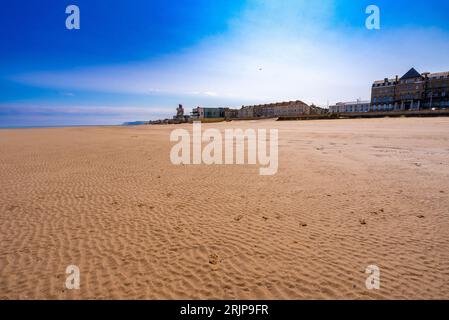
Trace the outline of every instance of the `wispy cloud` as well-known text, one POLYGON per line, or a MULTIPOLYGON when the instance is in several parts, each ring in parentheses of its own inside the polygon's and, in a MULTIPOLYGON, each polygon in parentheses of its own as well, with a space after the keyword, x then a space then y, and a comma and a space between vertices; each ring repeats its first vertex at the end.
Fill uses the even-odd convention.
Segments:
MULTIPOLYGON (((211 36, 195 46, 151 61, 69 70, 29 73, 17 75, 13 79, 27 84, 64 90, 82 90, 147 95, 159 94, 195 97, 200 105, 209 97, 231 101, 238 105, 242 101, 266 101, 296 99, 322 104, 361 97, 369 98, 371 81, 407 71, 412 65, 423 71, 448 69, 446 54, 449 50, 449 38, 446 33, 433 29, 406 28, 393 30, 368 31, 362 28, 352 28, 336 27, 334 1, 251 1, 240 17, 229 22, 230 30, 225 34, 211 36)), ((360 24, 364 25, 365 12, 360 12, 360 24)))
POLYGON ((80 115, 86 115, 101 114, 106 115, 110 114, 121 115, 148 116, 154 113, 164 113, 168 110, 164 108, 135 107, 133 106, 99 106, 95 105, 63 106, 51 106, 44 104, 38 105, 40 104, 16 103, 7 103, 5 104, 0 104, 0 114, 26 114, 30 115, 49 114, 64 114, 69 115, 73 114, 80 115))

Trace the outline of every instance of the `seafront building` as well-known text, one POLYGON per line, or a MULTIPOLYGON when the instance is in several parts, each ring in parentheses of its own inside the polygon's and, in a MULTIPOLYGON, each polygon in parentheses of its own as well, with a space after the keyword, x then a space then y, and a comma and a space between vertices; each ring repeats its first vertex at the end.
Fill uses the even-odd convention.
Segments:
POLYGON ((211 108, 197 107, 192 110, 191 114, 191 118, 194 119, 216 118, 225 118, 225 108, 211 108))
POLYGON ((408 111, 419 111, 449 108, 449 72, 430 73, 426 72, 421 74, 412 67, 408 72, 401 77, 397 76, 376 81, 372 84, 371 93, 371 101, 341 102, 329 107, 329 113, 346 113, 369 112, 408 111))
POLYGON ((254 118, 254 106, 241 106, 243 107, 239 110, 238 111, 238 118, 245 119, 254 118))
POLYGON ((285 117, 290 118, 312 115, 321 115, 327 113, 331 116, 343 113, 356 113, 402 111, 419 111, 443 109, 449 108, 449 72, 429 73, 430 72, 420 73, 413 68, 401 77, 397 76, 376 81, 371 86, 371 101, 358 100, 350 102, 340 102, 325 109, 312 105, 308 105, 300 100, 256 105, 243 106, 239 109, 225 108, 212 108, 198 107, 193 109, 190 117, 185 115, 181 104, 177 109, 177 115, 170 119, 150 121, 149 124, 169 123, 183 123, 198 119, 210 119, 216 121, 238 119, 257 119, 285 117))
POLYGON ((310 107, 306 104, 299 100, 294 101, 276 103, 259 105, 254 107, 254 117, 259 118, 281 117, 284 116, 286 117, 291 116, 297 116, 306 114, 310 114, 310 107))
POLYGON ((421 74, 412 67, 407 73, 400 78, 397 76, 394 78, 386 78, 383 80, 375 81, 372 86, 371 103, 370 111, 393 111, 397 110, 401 111, 412 110, 428 110, 445 108, 449 108, 449 72, 430 73, 426 72, 421 74))
POLYGON ((247 106, 242 106, 240 110, 229 108, 208 108, 200 107, 194 108, 191 114, 191 119, 212 119, 216 118, 233 119, 273 118, 276 117, 293 117, 303 115, 316 114, 325 113, 324 109, 314 106, 310 106, 299 100, 294 101, 284 102, 247 106))
POLYGON ((349 102, 340 102, 334 105, 330 106, 329 107, 329 112, 331 113, 335 113, 356 112, 366 112, 370 111, 370 101, 366 101, 358 100, 357 101, 349 102))
POLYGON ((239 110, 238 109, 226 108, 225 107, 224 113, 225 119, 228 120, 238 118, 238 114, 239 110))
POLYGON ((326 111, 324 109, 311 105, 310 106, 299 100, 294 101, 282 102, 276 103, 266 104, 247 106, 242 106, 238 113, 238 118, 262 118, 285 117, 292 117, 304 115, 317 114, 323 113, 326 111))

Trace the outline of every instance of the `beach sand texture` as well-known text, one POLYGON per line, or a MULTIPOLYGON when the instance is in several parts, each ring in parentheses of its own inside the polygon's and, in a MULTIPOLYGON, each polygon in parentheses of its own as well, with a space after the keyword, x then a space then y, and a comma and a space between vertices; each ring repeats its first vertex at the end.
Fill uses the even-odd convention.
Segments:
POLYGON ((449 299, 449 118, 419 119, 402 119, 336 120, 295 122, 256 121, 204 124, 202 128, 279 128, 279 170, 275 176, 260 176, 257 165, 209 166, 205 165, 175 166, 170 163, 170 131, 177 128, 191 129, 191 125, 122 127, 86 127, 0 130, 0 299, 394 299, 449 299), (78 291, 65 289, 66 267, 73 264, 80 267, 81 287, 78 291), (365 268, 372 264, 379 266, 381 273, 381 290, 367 290, 365 268))

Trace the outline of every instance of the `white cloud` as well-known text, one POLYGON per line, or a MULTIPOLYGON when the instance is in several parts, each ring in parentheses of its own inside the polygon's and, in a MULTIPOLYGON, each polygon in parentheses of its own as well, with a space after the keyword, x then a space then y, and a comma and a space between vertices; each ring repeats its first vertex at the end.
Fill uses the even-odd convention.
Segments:
MULTIPOLYGON (((15 79, 33 85, 71 90, 85 90, 142 94, 154 94, 195 96, 199 106, 206 97, 232 99, 238 106, 242 100, 258 102, 296 99, 323 104, 358 98, 369 99, 371 81, 406 72, 413 65, 421 71, 439 71, 448 69, 446 54, 449 50, 448 36, 437 30, 421 30, 411 29, 370 31, 366 30, 338 29, 329 24, 333 16, 333 1, 252 1, 239 18, 230 22, 230 32, 205 39, 194 47, 156 60, 137 63, 52 72, 18 75, 15 79)), ((364 25, 363 12, 361 12, 361 24, 364 25)))

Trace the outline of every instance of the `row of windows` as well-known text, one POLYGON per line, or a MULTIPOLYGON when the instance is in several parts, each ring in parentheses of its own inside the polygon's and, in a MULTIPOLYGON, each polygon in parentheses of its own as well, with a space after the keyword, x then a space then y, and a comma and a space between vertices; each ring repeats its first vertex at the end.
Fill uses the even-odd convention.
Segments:
POLYGON ((340 106, 334 106, 330 107, 330 111, 333 112, 364 112, 369 111, 370 104, 364 104, 362 105, 358 105, 340 106))
MULTIPOLYGON (((371 100, 375 103, 390 102, 391 102, 395 100, 393 96, 386 96, 384 97, 375 97, 371 100)), ((399 100, 416 99, 420 99, 419 95, 413 94, 403 94, 399 96, 399 100)), ((428 98, 433 97, 446 97, 447 93, 444 91, 442 92, 430 92, 426 95, 428 98)))
MULTIPOLYGON (((374 82, 373 87, 382 87, 394 85, 399 84, 395 80, 394 82, 388 81, 390 82, 375 83, 374 82)), ((417 82, 417 79, 418 79, 418 82, 422 82, 419 78, 416 79, 411 79, 401 80, 399 83, 401 84, 411 84, 417 82)), ((441 76, 435 77, 430 77, 429 80, 438 80, 445 79, 449 78, 449 75, 445 75, 441 76)))
POLYGON ((440 79, 444 79, 449 78, 449 75, 441 75, 443 76, 435 77, 437 76, 433 77, 431 77, 428 79, 435 80, 440 79))
MULTIPOLYGON (((402 107, 401 104, 395 104, 389 103, 387 104, 370 105, 356 106, 334 106, 330 107, 330 112, 344 113, 345 112, 357 112, 380 111, 386 111, 401 110, 402 107)), ((417 110, 420 108, 445 108, 449 107, 449 100, 438 102, 433 102, 431 105, 429 101, 428 103, 420 104, 416 101, 411 105, 412 109, 417 110)))
POLYGON ((442 102, 435 101, 431 102, 433 103, 428 102, 423 105, 426 107, 449 107, 449 101, 440 101, 442 102))
POLYGON ((394 110, 394 105, 392 104, 385 104, 381 105, 373 105, 371 109, 373 111, 379 111, 394 110))
POLYGON ((428 98, 433 97, 446 97, 446 92, 444 91, 442 92, 429 92, 427 95, 428 98))
POLYGON ((389 82, 385 83, 386 82, 382 83, 375 83, 374 82, 373 87, 381 87, 390 86, 396 84, 396 82, 389 82))
POLYGON ((386 97, 373 98, 373 102, 390 102, 394 101, 394 97, 390 96, 386 96, 386 97))
POLYGON ((447 82, 441 82, 439 83, 435 83, 429 84, 427 88, 430 89, 441 88, 445 88, 449 87, 449 83, 447 82))

